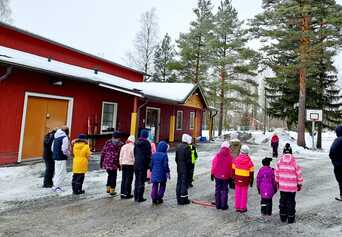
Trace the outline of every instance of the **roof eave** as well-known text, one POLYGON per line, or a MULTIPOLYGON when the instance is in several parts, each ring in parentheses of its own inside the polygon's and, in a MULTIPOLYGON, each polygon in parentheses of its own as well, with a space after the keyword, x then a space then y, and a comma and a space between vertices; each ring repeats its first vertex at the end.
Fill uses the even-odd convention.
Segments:
POLYGON ((163 98, 155 96, 151 96, 151 95, 144 94, 144 98, 148 99, 150 101, 165 103, 170 104, 177 105, 182 103, 179 101, 168 99, 163 98))
POLYGON ((125 66, 107 59, 91 54, 64 44, 58 42, 42 36, 36 34, 5 23, 0 21, 0 26, 2 26, 11 30, 13 30, 23 34, 28 35, 32 37, 40 40, 45 41, 54 45, 59 46, 78 53, 82 54, 86 56, 91 57, 104 62, 109 63, 122 68, 125 69, 132 71, 145 76, 150 76, 150 75, 142 71, 125 66))
POLYGON ((138 90, 132 90, 125 88, 106 83, 99 80, 92 80, 81 77, 65 74, 53 71, 35 67, 25 65, 17 63, 12 62, 4 61, 0 59, 0 64, 11 65, 15 67, 17 67, 40 72, 54 75, 59 77, 68 78, 72 78, 81 81, 97 85, 97 86, 101 86, 100 84, 106 85, 108 87, 112 87, 113 89, 117 88, 117 90, 122 92, 122 93, 134 95, 140 97, 144 97, 144 94, 138 90))

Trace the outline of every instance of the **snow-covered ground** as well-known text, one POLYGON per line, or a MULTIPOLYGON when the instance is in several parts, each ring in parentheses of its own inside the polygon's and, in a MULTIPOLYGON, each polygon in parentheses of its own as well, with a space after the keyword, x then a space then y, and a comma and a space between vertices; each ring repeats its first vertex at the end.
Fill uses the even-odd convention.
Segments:
MULTIPOLYGON (((286 142, 291 143, 299 164, 303 169, 304 180, 303 190, 297 194, 297 223, 293 225, 285 225, 279 222, 277 205, 279 201, 279 194, 275 195, 273 202, 274 207, 273 216, 269 218, 260 217, 260 199, 255 187, 250 190, 248 200, 248 213, 241 215, 234 212, 234 191, 229 190, 229 204, 231 208, 227 211, 219 211, 195 205, 191 205, 184 207, 178 206, 175 199, 176 171, 174 159, 174 153, 170 153, 171 180, 168 182, 164 204, 157 207, 150 204, 152 200, 138 205, 131 200, 119 200, 119 198, 109 198, 105 191, 106 172, 100 170, 88 171, 85 180, 86 195, 80 199, 71 196, 71 173, 66 177, 65 192, 57 195, 48 189, 41 188, 42 182, 43 164, 38 164, 15 167, 0 167, 0 236, 60 236, 63 228, 63 236, 195 236, 276 236, 280 237, 291 236, 341 236, 342 230, 340 210, 342 203, 333 200, 338 190, 328 155, 328 148, 335 137, 333 133, 325 133, 323 137, 324 150, 320 151, 314 151, 302 149, 295 144, 295 133, 277 130, 280 139, 280 151, 286 142)), ((199 145, 199 159, 196 165, 194 188, 189 190, 191 199, 204 200, 213 200, 215 183, 210 181, 210 161, 219 148, 222 140, 217 138, 214 142, 199 145)), ((261 131, 253 131, 251 139, 247 141, 251 148, 251 156, 257 171, 260 167, 262 158, 272 155, 269 142, 272 132, 263 135, 261 131)), ((147 184, 145 197, 149 199, 150 185, 147 184)), ((117 184, 119 188, 121 178, 119 173, 117 184)), ((96 163, 99 157, 94 157, 96 163)))
MULTIPOLYGON (((64 182, 65 192, 56 194, 49 189, 42 188, 44 165, 42 162, 37 164, 0 168, 0 211, 15 207, 19 203, 27 201, 49 197, 69 196, 72 194, 71 185, 72 173, 68 172, 64 182)), ((276 131, 280 139, 279 151, 288 142, 291 144, 294 154, 300 158, 311 159, 327 159, 327 152, 335 136, 333 132, 323 133, 323 151, 314 151, 305 149, 296 145, 296 133, 280 129, 276 131)), ((104 170, 94 170, 86 174, 84 185, 87 195, 94 198, 103 196, 107 174, 104 170)), ((207 157, 208 159, 200 159, 195 174, 200 175, 208 171, 210 164, 208 162, 214 155, 217 149, 206 149, 200 151, 200 157, 207 157)), ((260 145, 268 143, 273 133, 269 133, 264 134, 260 131, 255 131, 251 132, 253 136, 248 142, 252 144, 260 145)), ((264 156, 271 156, 271 149, 266 150, 258 150, 252 154, 253 159, 257 164, 264 156)), ((174 153, 170 153, 169 156, 172 173, 171 175, 175 178, 176 172, 174 157, 174 153)), ((220 140, 205 146, 217 147, 220 140)), ((308 133, 305 140, 309 144, 311 138, 308 133)), ((118 184, 121 180, 121 175, 118 175, 118 184)), ((98 155, 92 158, 98 160, 98 155)), ((204 135, 207 133, 204 130, 204 135)))

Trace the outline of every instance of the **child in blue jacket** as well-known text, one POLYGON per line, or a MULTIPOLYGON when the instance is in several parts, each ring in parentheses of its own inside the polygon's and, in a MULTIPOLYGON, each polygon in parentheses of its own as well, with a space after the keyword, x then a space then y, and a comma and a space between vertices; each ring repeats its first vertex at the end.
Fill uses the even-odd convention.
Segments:
POLYGON ((153 204, 159 204, 163 203, 163 198, 166 188, 167 177, 168 178, 170 179, 170 169, 169 169, 167 152, 169 145, 165 142, 162 141, 158 144, 156 153, 153 153, 150 167, 152 172, 151 177, 152 187, 151 196, 153 204))

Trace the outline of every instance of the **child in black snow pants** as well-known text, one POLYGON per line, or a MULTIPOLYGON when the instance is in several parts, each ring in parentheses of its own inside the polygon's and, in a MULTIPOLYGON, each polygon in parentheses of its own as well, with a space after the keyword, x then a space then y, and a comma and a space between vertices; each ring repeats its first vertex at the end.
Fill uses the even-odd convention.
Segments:
POLYGON ((192 141, 192 137, 191 136, 187 134, 183 134, 182 139, 182 143, 177 146, 176 151, 176 155, 177 173, 178 177, 177 178, 177 186, 176 190, 177 202, 179 205, 183 205, 190 204, 190 201, 188 197, 188 179, 189 175, 188 173, 191 166, 191 150, 189 146, 190 145, 192 141))

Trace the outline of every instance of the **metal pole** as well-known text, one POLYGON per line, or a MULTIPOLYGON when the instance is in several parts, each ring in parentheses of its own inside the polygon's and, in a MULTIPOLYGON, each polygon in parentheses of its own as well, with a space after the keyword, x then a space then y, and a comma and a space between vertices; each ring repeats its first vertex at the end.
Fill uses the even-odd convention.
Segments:
POLYGON ((312 124, 312 149, 315 150, 315 145, 314 136, 315 126, 315 122, 313 119, 312 124))
POLYGON ((263 134, 266 134, 267 118, 267 106, 266 102, 267 104, 266 97, 266 90, 264 90, 264 129, 263 134))

